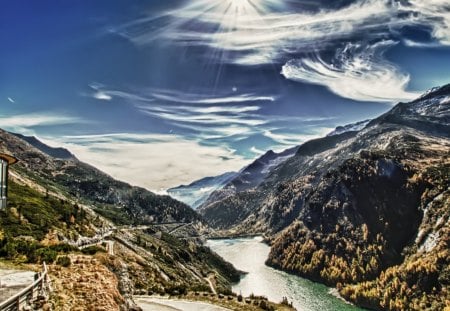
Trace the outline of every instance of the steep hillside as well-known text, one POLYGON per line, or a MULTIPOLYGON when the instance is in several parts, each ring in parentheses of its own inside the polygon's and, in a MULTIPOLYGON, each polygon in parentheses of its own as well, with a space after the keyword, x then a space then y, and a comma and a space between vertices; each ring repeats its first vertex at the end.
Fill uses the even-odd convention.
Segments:
POLYGON ((369 119, 361 121, 360 121, 342 126, 338 126, 331 132, 327 134, 327 136, 331 136, 341 134, 345 132, 354 131, 359 131, 363 129, 371 120, 369 119))
POLYGON ((55 308, 64 305, 64 301, 83 310, 91 309, 98 299, 103 299, 102 305, 111 306, 112 310, 131 310, 135 307, 131 296, 136 293, 164 293, 181 295, 191 291, 212 292, 209 279, 213 279, 217 293, 230 293, 231 283, 239 279, 241 273, 199 242, 199 234, 208 229, 198 215, 189 207, 167 196, 158 196, 146 190, 117 181, 94 168, 75 159, 58 159, 42 152, 17 136, 1 131, 1 151, 17 156, 20 162, 11 167, 8 208, 0 212, 0 258, 16 264, 29 265, 45 262, 50 264, 50 276, 57 285, 50 301, 55 308), (96 282, 110 284, 103 289, 95 290, 96 282), (127 224, 140 224, 136 228, 127 224))
MULTIPOLYGON (((215 204, 218 201, 224 200, 237 194, 253 189, 261 184, 262 181, 278 166, 291 157, 295 155, 298 147, 294 147, 285 150, 279 153, 270 150, 247 166, 245 167, 223 186, 212 192, 205 202, 199 206, 198 211, 203 215, 207 217, 211 206, 215 204)), ((220 221, 224 217, 215 217, 216 220, 220 221)))
POLYGON ((45 188, 52 192, 62 192, 88 203, 95 203, 95 211, 119 224, 145 224, 155 222, 170 222, 174 221, 191 222, 200 222, 200 217, 188 206, 167 196, 160 196, 152 193, 142 188, 131 186, 123 182, 118 181, 89 165, 79 161, 75 158, 63 159, 52 157, 36 148, 19 137, 4 131, 0 130, 0 151, 12 154, 18 158, 19 162, 13 167, 13 171, 17 171, 20 175, 25 176, 38 184, 45 184, 45 188))
MULTIPOLYGON (((277 196, 284 186, 281 182, 292 177, 293 173, 297 175, 304 181, 305 185, 309 185, 309 180, 314 177, 308 174, 308 170, 315 170, 318 165, 321 165, 321 158, 317 158, 314 164, 307 165, 304 161, 314 155, 322 153, 334 148, 339 144, 356 135, 356 132, 347 132, 342 134, 309 141, 302 145, 295 148, 295 155, 284 159, 279 165, 272 168, 258 186, 253 187, 246 190, 228 194, 224 196, 217 193, 213 193, 208 200, 206 204, 199 208, 199 211, 208 223, 212 226, 218 229, 237 229, 241 228, 245 231, 252 230, 253 232, 278 231, 290 224, 298 215, 299 211, 299 206, 295 204, 288 209, 283 211, 267 211, 264 209, 259 210, 259 207, 264 204, 271 204, 268 198, 273 195, 273 200, 288 200, 277 196), (258 215, 253 212, 266 213, 258 215), (245 219, 245 224, 241 224, 245 219)), ((289 196, 295 194, 287 188, 285 192, 289 196)), ((223 193, 229 188, 224 188, 221 193, 223 193)))
POLYGON ((450 209, 448 194, 450 161, 450 85, 435 90, 410 103, 401 103, 385 114, 373 120, 359 132, 352 131, 308 142, 298 148, 296 155, 275 168, 257 187, 210 203, 202 212, 206 220, 213 226, 236 233, 261 232, 266 234, 272 247, 267 264, 331 285, 338 285, 345 297, 374 309, 405 310, 423 310, 423 306, 440 311, 449 299, 448 277, 449 253, 447 232, 450 228, 447 215, 450 209))

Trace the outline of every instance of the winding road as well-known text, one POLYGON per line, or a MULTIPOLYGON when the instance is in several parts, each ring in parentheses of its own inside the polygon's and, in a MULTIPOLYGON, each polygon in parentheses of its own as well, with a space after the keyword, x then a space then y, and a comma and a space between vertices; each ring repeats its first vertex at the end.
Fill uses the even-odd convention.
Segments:
POLYGON ((165 297, 142 296, 134 297, 135 302, 145 311, 184 311, 232 311, 226 308, 207 303, 194 301, 181 300, 164 298, 165 297))

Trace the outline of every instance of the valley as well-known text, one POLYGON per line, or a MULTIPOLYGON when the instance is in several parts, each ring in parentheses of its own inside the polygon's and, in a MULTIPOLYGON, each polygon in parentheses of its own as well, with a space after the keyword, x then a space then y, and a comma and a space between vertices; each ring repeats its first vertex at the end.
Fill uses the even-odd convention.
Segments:
POLYGON ((203 180, 174 190, 181 194, 208 185, 214 189, 207 198, 200 193, 197 212, 182 202, 116 180, 93 167, 76 159, 69 151, 47 147, 37 140, 0 131, 1 152, 17 156, 20 162, 11 168, 8 209, 0 211, 0 256, 8 263, 33 270, 44 261, 49 264, 49 272, 55 289, 49 300, 55 310, 84 310, 96 307, 112 310, 139 310, 134 299, 148 299, 147 304, 161 303, 160 295, 182 301, 206 302, 233 310, 290 310, 290 301, 298 310, 359 310, 337 298, 337 294, 361 307, 376 310, 438 310, 448 308, 449 231, 448 220, 450 216, 449 191, 450 120, 449 111, 450 86, 446 86, 435 90, 410 103, 401 103, 380 117, 362 123, 361 127, 347 126, 323 138, 315 139, 280 153, 268 152, 241 171, 203 180), (335 295, 330 294, 330 289, 314 281, 335 288, 335 295), (236 238, 262 234, 262 238, 236 238), (219 237, 235 238, 229 240, 207 239, 219 237), (97 304, 99 300, 105 301, 104 308, 97 304), (95 288, 96 281, 105 284, 95 288))
POLYGON ((450 175, 450 85, 433 90, 409 103, 400 103, 384 114, 370 121, 363 121, 361 129, 350 126, 342 127, 325 137, 309 141, 298 147, 295 153, 274 167, 250 187, 240 189, 231 182, 213 193, 198 209, 208 223, 225 235, 235 236, 261 233, 271 248, 266 262, 269 266, 334 287, 348 300, 367 308, 377 310, 440 310, 448 307, 449 227, 450 199, 448 194, 450 175))
POLYGON ((450 311, 450 0, 97 0, 2 1, 0 14, 0 170, 0 311, 227 311, 450 311))

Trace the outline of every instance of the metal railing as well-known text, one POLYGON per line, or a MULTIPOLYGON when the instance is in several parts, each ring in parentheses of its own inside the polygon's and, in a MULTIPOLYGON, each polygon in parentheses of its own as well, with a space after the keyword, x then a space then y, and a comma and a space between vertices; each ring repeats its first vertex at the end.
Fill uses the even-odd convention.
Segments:
POLYGON ((46 291, 50 290, 48 279, 48 271, 45 262, 43 264, 43 272, 38 273, 38 277, 33 283, 22 290, 18 293, 4 301, 0 303, 0 311, 17 311, 22 309, 26 305, 31 305, 33 299, 38 296, 39 293, 46 293, 46 291))

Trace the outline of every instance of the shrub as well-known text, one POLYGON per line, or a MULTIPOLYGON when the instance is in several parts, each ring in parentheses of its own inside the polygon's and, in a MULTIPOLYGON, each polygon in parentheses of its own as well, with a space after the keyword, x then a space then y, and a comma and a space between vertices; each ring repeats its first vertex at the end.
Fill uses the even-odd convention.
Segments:
POLYGON ((83 254, 90 255, 94 255, 98 252, 106 252, 105 249, 102 248, 98 246, 94 245, 82 249, 81 251, 83 254))
POLYGON ((79 250, 78 249, 78 248, 69 244, 64 243, 60 243, 62 244, 53 245, 49 247, 55 251, 63 253, 68 253, 79 250))
POLYGON ((49 248, 41 248, 37 250, 36 249, 35 255, 37 260, 35 261, 33 259, 33 262, 36 262, 40 263, 44 262, 49 263, 53 263, 56 259, 58 255, 59 254, 55 251, 49 248))
POLYGON ((57 259, 56 264, 60 265, 64 267, 69 267, 71 265, 71 261, 69 257, 67 256, 59 256, 57 259))

